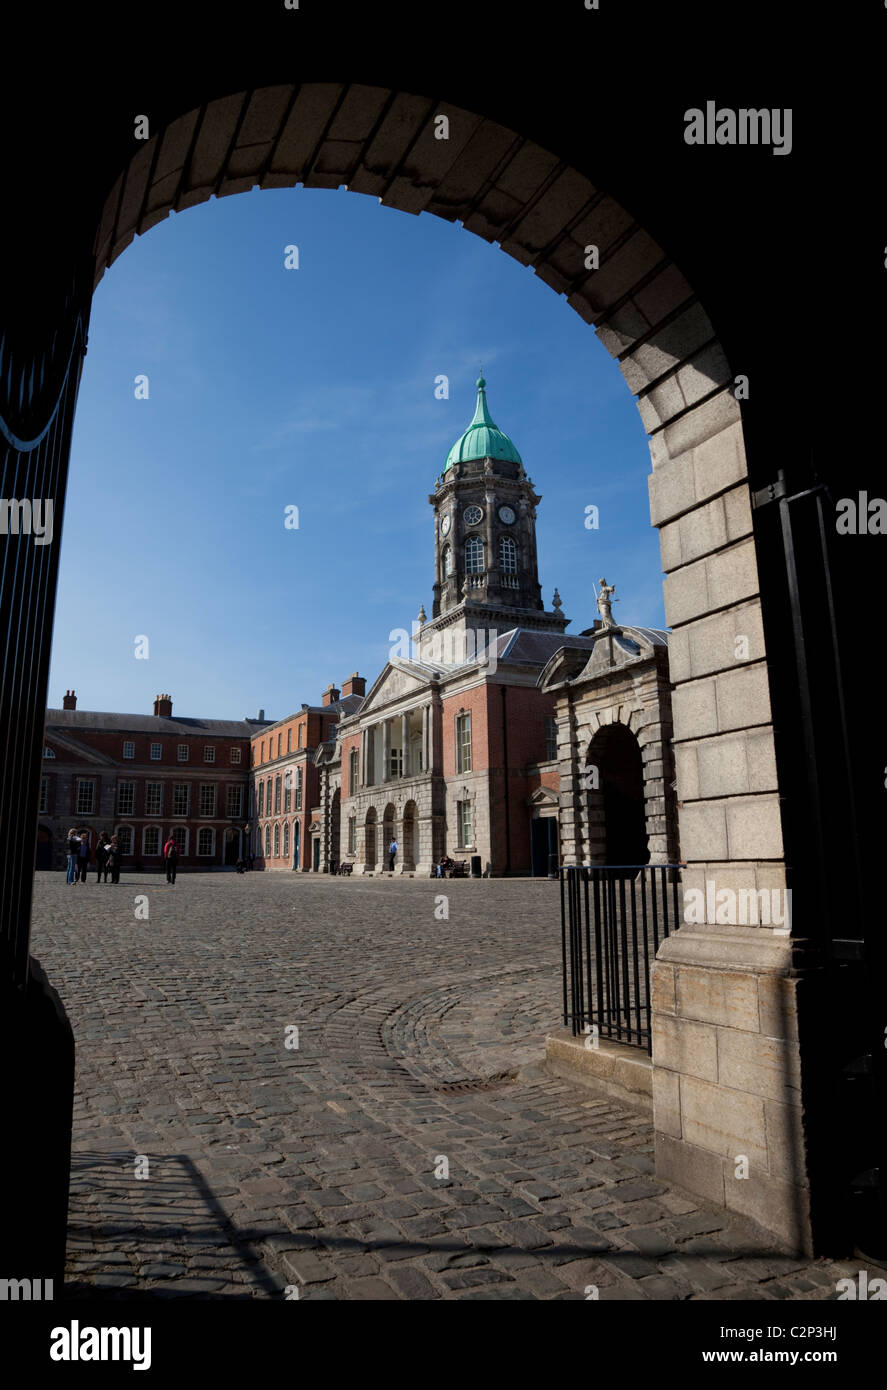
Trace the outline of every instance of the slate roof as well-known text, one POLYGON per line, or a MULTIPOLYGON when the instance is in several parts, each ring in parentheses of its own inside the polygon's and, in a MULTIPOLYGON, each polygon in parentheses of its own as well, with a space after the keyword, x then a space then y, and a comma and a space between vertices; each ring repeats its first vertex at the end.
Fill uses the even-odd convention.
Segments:
POLYGON ((54 728, 70 731, 146 732, 156 734, 203 735, 208 736, 248 738, 272 722, 254 719, 234 720, 221 720, 90 711, 49 709, 46 713, 46 730, 54 728))

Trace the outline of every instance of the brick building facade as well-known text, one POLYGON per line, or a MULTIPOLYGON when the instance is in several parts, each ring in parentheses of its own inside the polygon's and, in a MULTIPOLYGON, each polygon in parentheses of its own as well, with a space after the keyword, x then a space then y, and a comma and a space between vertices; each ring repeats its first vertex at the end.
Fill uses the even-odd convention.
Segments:
POLYGON ((303 704, 298 712, 265 727, 253 736, 251 750, 250 823, 254 827, 253 846, 256 868, 306 870, 329 868, 330 848, 329 840, 336 808, 330 804, 322 815, 320 804, 321 775, 316 760, 320 748, 334 744, 339 722, 360 707, 366 682, 355 672, 344 684, 341 692, 331 684, 323 693, 320 705, 303 704))
POLYGON ((72 826, 89 833, 93 849, 100 831, 117 834, 123 851, 122 867, 159 868, 162 863, 162 846, 170 832, 179 842, 181 868, 209 868, 233 863, 244 850, 248 817, 251 737, 263 720, 218 720, 173 716, 170 695, 157 696, 152 715, 124 714, 77 710, 76 694, 69 690, 60 709, 46 711, 38 834, 37 867, 63 867, 66 833, 72 826))

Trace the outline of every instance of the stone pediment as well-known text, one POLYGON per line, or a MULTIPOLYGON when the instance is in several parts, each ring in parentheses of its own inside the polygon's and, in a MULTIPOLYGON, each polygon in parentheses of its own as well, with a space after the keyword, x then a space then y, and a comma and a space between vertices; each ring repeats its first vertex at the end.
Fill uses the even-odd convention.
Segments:
MULTIPOLYGON (((118 765, 113 758, 67 734, 62 734, 53 729, 47 729, 44 739, 44 746, 52 749, 56 756, 57 761, 67 763, 83 763, 114 768, 118 765)), ((53 760, 44 760, 44 767, 49 770, 53 767, 53 760)))
POLYGON ((560 800, 558 793, 548 786, 539 786, 527 799, 527 804, 537 810, 544 808, 559 808, 560 800))
POLYGON ((420 663, 393 658, 385 667, 368 693, 360 710, 361 718, 373 710, 378 710, 396 702, 427 691, 434 683, 435 670, 420 663))
POLYGON ((646 661, 653 657, 656 647, 667 645, 667 634, 654 629, 614 626, 595 630, 593 635, 595 640, 591 652, 564 644, 551 658, 542 672, 537 683, 540 689, 552 690, 560 686, 589 681, 618 669, 646 661))

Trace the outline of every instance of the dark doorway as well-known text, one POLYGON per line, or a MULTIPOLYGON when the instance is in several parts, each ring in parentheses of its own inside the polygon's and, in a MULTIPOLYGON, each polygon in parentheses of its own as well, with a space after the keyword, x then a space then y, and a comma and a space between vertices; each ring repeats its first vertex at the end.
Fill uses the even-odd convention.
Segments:
POLYGON ((224 864, 230 866, 235 864, 239 856, 239 833, 237 830, 228 828, 225 833, 224 864))
POLYGON ((587 760, 590 769, 596 768, 597 787, 589 791, 589 820, 592 838, 592 861, 618 866, 640 866, 650 862, 645 817, 643 761, 637 738, 624 724, 614 723, 603 727, 591 742, 587 760))
POLYGON ((37 832, 35 869, 40 870, 51 870, 53 866, 53 859, 52 836, 51 832, 47 827, 40 825, 37 832))
POLYGON ((321 846, 319 837, 315 837, 313 840, 312 865, 313 869, 315 872, 319 871, 320 865, 320 856, 321 846))
POLYGON ((535 877, 547 877, 549 870, 549 856, 558 852, 557 818, 553 816, 535 817, 531 822, 531 874, 535 877))

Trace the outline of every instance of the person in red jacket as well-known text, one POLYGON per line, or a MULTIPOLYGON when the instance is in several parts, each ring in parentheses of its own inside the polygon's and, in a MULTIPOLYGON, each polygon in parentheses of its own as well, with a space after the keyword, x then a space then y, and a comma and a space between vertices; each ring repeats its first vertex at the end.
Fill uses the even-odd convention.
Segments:
POLYGON ((176 874, 179 852, 178 845, 171 833, 163 848, 163 856, 166 867, 167 882, 174 885, 176 881, 176 874))

